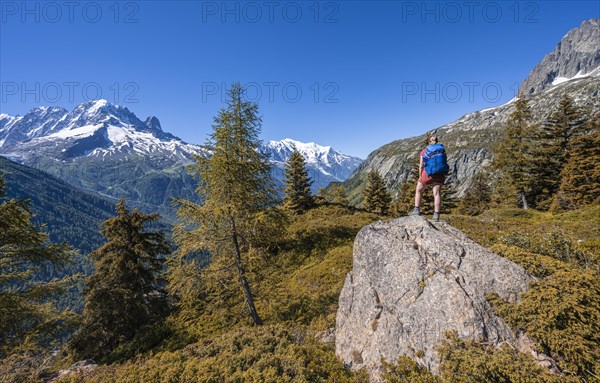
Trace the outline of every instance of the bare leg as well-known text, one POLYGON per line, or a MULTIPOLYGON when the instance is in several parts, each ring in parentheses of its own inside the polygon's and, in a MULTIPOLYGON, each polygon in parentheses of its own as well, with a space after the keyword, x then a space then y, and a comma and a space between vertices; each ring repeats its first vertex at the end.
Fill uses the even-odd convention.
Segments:
POLYGON ((440 193, 441 185, 438 184, 433 186, 434 206, 434 212, 435 212, 439 213, 441 208, 441 198, 440 193))
POLYGON ((420 207, 421 198, 423 189, 425 188, 425 185, 418 181, 415 194, 415 207, 420 207))

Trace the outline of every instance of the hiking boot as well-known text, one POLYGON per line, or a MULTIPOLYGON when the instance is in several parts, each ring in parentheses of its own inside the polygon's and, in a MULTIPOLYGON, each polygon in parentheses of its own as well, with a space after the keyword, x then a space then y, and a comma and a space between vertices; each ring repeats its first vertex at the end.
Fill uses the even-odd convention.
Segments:
POLYGON ((408 215, 413 216, 418 216, 420 215, 420 211, 419 208, 415 207, 411 213, 408 215))
POLYGON ((433 221, 435 222, 439 222, 440 218, 440 213, 434 213, 433 216, 433 221))

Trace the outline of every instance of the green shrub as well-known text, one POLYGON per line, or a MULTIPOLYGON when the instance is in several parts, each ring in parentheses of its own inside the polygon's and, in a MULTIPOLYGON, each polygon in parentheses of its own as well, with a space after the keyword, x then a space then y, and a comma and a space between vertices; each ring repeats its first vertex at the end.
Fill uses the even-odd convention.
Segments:
POLYGON ((115 365, 98 367, 94 372, 83 376, 70 376, 60 379, 59 383, 104 383, 108 382, 121 383, 145 382, 162 383, 185 383, 189 382, 224 383, 262 383, 275 382, 303 383, 312 382, 367 383, 367 378, 365 372, 353 373, 345 368, 343 364, 335 355, 332 349, 307 336, 303 328, 281 325, 273 325, 235 329, 222 336, 191 345, 177 352, 162 352, 148 358, 131 361, 119 366, 115 365))
POLYGON ((389 363, 382 359, 382 363, 384 370, 381 377, 388 383, 403 383, 407 382, 414 383, 443 383, 443 380, 438 376, 434 375, 425 367, 420 365, 407 356, 403 355, 397 359, 396 365, 389 363))
POLYGON ((517 304, 506 302, 496 295, 490 296, 490 301, 494 306, 495 310, 511 327, 522 329, 540 345, 541 351, 555 359, 562 370, 578 376, 587 377, 600 374, 600 280, 592 272, 579 269, 564 270, 560 269, 533 283, 528 291, 521 296, 521 302, 517 304))
POLYGON ((440 367, 441 375, 446 383, 486 383, 490 382, 499 383, 571 383, 580 382, 576 378, 550 373, 547 369, 536 364, 531 357, 520 353, 506 344, 498 347, 477 344, 472 341, 465 341, 459 338, 455 332, 448 332, 446 338, 437 349, 442 361, 440 367))

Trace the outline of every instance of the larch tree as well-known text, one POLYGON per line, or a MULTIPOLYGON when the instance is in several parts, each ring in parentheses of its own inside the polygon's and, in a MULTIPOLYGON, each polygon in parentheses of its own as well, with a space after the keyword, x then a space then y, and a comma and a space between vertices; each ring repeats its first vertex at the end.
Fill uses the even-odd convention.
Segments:
POLYGON ((55 280, 48 282, 35 281, 35 275, 49 267, 58 267, 68 262, 73 254, 73 250, 66 244, 53 244, 48 242, 48 235, 43 231, 45 227, 32 223, 32 214, 27 200, 23 199, 15 200, 6 198, 3 176, 0 172, 0 358, 17 350, 33 349, 57 343, 66 328, 74 323, 76 315, 69 310, 59 311, 53 302, 59 293, 63 291, 68 280, 55 280))
POLYGON ((312 182, 309 177, 304 158, 298 151, 294 150, 290 158, 286 161, 285 170, 285 193, 284 206, 296 214, 300 214, 305 212, 314 206, 315 200, 310 189, 312 182))
POLYGON ((85 301, 82 326, 69 342, 69 348, 77 358, 104 359, 119 345, 133 338, 143 326, 152 324, 166 314, 167 308, 166 296, 163 290, 162 270, 164 259, 169 253, 170 247, 162 231, 147 231, 147 225, 157 220, 158 214, 147 214, 135 209, 131 211, 122 198, 116 206, 116 216, 108 219, 102 223, 101 234, 107 239, 106 243, 89 255, 94 261, 96 271, 86 280, 85 301))
MULTIPOLYGON (((178 255, 180 259, 186 254, 197 251, 209 251, 212 265, 206 271, 205 278, 215 277, 212 291, 221 290, 223 295, 229 295, 229 299, 217 298, 229 303, 241 296, 227 289, 237 285, 253 323, 257 325, 264 324, 255 306, 255 295, 250 282, 255 273, 251 261, 268 246, 278 215, 272 214, 278 202, 275 186, 270 176, 271 167, 265 155, 261 153, 259 137, 261 122, 257 104, 245 100, 245 89, 238 83, 234 83, 228 92, 227 104, 214 119, 213 130, 206 145, 212 153, 208 157, 196 156, 196 162, 189 170, 200 180, 196 191, 204 201, 200 205, 187 200, 178 200, 179 207, 178 214, 182 224, 175 228, 174 237, 179 246, 178 255)), ((180 261, 177 267, 186 266, 180 261)))

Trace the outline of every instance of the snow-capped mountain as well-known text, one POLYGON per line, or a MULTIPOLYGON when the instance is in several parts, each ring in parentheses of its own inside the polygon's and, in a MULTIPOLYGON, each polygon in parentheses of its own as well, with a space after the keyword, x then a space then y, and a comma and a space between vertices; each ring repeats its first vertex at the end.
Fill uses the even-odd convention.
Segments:
POLYGON ((295 149, 305 158, 308 172, 313 181, 312 189, 316 192, 319 188, 327 186, 330 182, 346 180, 352 173, 363 161, 362 159, 346 155, 338 152, 329 146, 322 146, 313 142, 304 143, 288 138, 279 141, 270 141, 264 144, 262 150, 268 155, 270 160, 278 170, 276 174, 278 173, 282 176, 286 161, 295 149))
MULTIPOLYGON (((4 156, 25 165, 43 170, 78 187, 114 198, 124 197, 135 206, 150 211, 158 211, 170 218, 174 218, 174 211, 171 205, 172 197, 194 199, 196 182, 185 170, 186 166, 193 162, 193 155, 208 156, 210 152, 198 145, 190 144, 163 130, 157 117, 150 116, 144 122, 126 107, 112 104, 104 100, 93 100, 81 104, 71 111, 58 107, 36 107, 23 116, 0 115, 0 155, 4 156)), ((292 152, 294 147, 302 153, 306 159, 310 174, 314 181, 313 190, 326 186, 330 181, 344 181, 363 160, 341 154, 329 147, 303 143, 289 139, 278 141, 271 141, 263 145, 262 150, 268 154, 273 164, 273 173, 277 183, 282 185, 284 163, 292 152)))
POLYGON ((39 156, 65 160, 83 156, 101 158, 106 156, 119 157, 135 154, 170 157, 185 161, 191 159, 190 154, 203 152, 198 146, 188 144, 169 133, 163 132, 157 117, 150 116, 145 123, 138 119, 128 108, 111 104, 105 100, 92 100, 79 105, 71 112, 59 107, 40 107, 32 110, 24 116, 13 117, 6 115, 0 115, 0 153, 7 154, 18 161, 27 164, 31 163, 32 152, 39 156))

